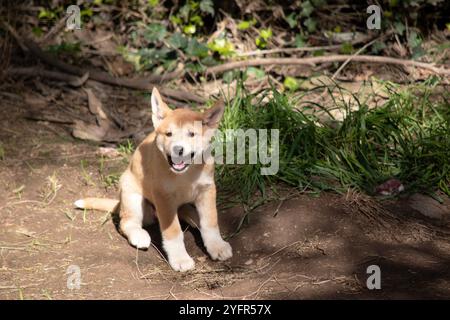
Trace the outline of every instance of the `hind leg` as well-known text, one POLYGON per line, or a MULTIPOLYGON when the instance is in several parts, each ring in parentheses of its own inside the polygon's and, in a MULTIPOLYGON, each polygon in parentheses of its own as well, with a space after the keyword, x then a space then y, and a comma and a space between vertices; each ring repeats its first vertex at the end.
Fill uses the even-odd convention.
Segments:
POLYGON ((123 191, 122 189, 121 196, 120 219, 120 228, 122 232, 127 238, 130 244, 140 249, 144 249, 150 247, 151 240, 147 231, 143 229, 143 224, 151 222, 145 211, 147 204, 145 198, 140 194, 135 192, 123 191))

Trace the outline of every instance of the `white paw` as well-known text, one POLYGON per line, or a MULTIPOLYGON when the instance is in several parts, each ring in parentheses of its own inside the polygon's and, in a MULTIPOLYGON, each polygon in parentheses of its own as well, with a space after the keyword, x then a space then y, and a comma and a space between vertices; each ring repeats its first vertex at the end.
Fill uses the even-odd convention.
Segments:
POLYGON ((193 259, 188 255, 181 257, 175 257, 171 259, 169 259, 169 263, 173 270, 183 272, 190 270, 191 270, 195 267, 195 263, 193 259))
POLYGON ((151 242, 151 239, 148 233, 148 232, 143 229, 136 229, 131 232, 128 238, 130 244, 134 246, 139 249, 145 249, 149 247, 151 242))
POLYGON ((228 259, 232 257, 232 249, 230 244, 222 239, 215 239, 211 241, 208 242, 206 246, 208 252, 213 260, 218 260, 223 261, 228 259))

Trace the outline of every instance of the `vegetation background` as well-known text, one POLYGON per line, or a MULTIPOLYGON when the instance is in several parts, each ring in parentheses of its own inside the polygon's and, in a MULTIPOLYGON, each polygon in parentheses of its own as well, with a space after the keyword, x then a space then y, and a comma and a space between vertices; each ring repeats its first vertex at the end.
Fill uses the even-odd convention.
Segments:
MULTIPOLYGON (((218 202, 228 237, 246 259, 220 269, 204 259, 201 271, 181 279, 174 275, 164 279, 164 260, 146 260, 143 267, 132 252, 124 266, 108 260, 101 264, 104 270, 124 269, 118 277, 126 282, 130 272, 135 275, 128 287, 139 287, 134 296, 161 297, 199 297, 219 298, 221 290, 240 298, 276 297, 281 298, 350 296, 356 293, 370 297, 355 261, 373 259, 386 266, 392 282, 384 297, 449 297, 448 257, 450 210, 450 92, 450 2, 445 0, 369 1, 293 0, 281 1, 259 0, 136 0, 48 1, 29 0, 16 2, 0 0, 0 106, 0 175, 4 190, 0 200, 0 218, 4 229, 0 236, 0 251, 7 254, 0 272, 0 293, 9 298, 78 297, 61 287, 63 273, 45 281, 47 264, 68 254, 78 240, 82 245, 56 269, 61 270, 82 256, 92 268, 96 259, 85 252, 97 233, 119 255, 129 247, 114 245, 120 241, 109 215, 74 211, 71 203, 82 195, 111 196, 133 150, 152 129, 149 98, 152 87, 157 86, 170 106, 202 110, 221 97, 228 102, 221 129, 263 128, 280 130, 280 169, 275 176, 261 176, 261 165, 217 165, 218 202), (276 247, 261 254, 243 238, 265 244, 267 223, 275 225, 271 238, 276 247), (367 29, 368 7, 377 4, 381 13, 380 29, 367 29), (73 18, 66 11, 71 4, 79 7, 80 29, 72 30, 66 26, 73 18), (325 262, 315 275, 306 267, 322 250, 325 262), (159 279, 155 296, 148 293, 147 279, 159 279), (407 255, 398 261, 384 253, 397 250, 407 255), (347 250, 356 239, 362 244, 358 253, 347 250), (409 281, 418 281, 417 292, 402 286, 409 281), (278 287, 273 277, 275 271, 285 276, 278 287), (417 270, 406 282, 403 273, 410 269, 417 270), (38 217, 42 226, 28 226, 38 217), (48 232, 48 223, 62 227, 48 232), (434 267, 417 263, 430 259, 434 267), (295 287, 289 287, 290 277, 294 277, 295 287), (33 284, 29 289, 21 277, 33 284)), ((93 297, 105 288, 104 281, 113 281, 94 272, 80 298, 93 297)), ((121 290, 100 297, 126 297, 121 290)))

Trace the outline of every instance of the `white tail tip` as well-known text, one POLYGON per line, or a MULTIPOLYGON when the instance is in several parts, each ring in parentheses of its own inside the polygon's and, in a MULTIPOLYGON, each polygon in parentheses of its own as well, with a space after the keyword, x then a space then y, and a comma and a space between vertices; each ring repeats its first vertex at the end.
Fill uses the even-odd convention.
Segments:
POLYGON ((82 209, 84 208, 84 200, 78 200, 74 202, 75 207, 82 209))

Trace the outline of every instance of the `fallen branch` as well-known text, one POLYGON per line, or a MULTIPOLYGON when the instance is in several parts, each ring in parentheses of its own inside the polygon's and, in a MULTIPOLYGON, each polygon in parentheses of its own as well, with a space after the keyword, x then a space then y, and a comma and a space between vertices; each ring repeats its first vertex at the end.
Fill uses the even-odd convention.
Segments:
POLYGON ((407 60, 389 57, 365 55, 356 56, 348 55, 331 55, 329 56, 303 58, 261 58, 246 60, 231 62, 208 68, 206 73, 213 74, 219 74, 230 70, 248 67, 274 65, 301 65, 314 66, 318 64, 334 62, 344 62, 349 59, 353 61, 370 63, 391 64, 416 67, 432 71, 437 74, 446 75, 450 75, 450 70, 448 69, 436 67, 432 64, 411 60, 407 60))
POLYGON ((87 73, 81 77, 79 77, 69 74, 55 71, 51 71, 36 67, 26 67, 22 68, 11 68, 7 69, 6 74, 12 76, 40 77, 48 78, 48 79, 61 81, 65 82, 74 87, 80 87, 86 82, 89 77, 89 73, 87 73))
MULTIPOLYGON (((42 61, 47 64, 65 72, 82 77, 83 77, 88 73, 89 79, 108 84, 141 90, 151 91, 153 88, 155 83, 159 83, 171 80, 181 76, 184 72, 184 68, 178 69, 173 72, 165 74, 161 76, 157 75, 153 75, 145 78, 136 78, 132 79, 124 78, 116 78, 105 72, 97 70, 88 70, 74 66, 59 60, 54 56, 47 53, 42 50, 37 43, 32 40, 25 37, 19 37, 15 30, 10 25, 5 22, 3 24, 6 28, 14 37, 24 51, 28 51, 42 61)), ((184 91, 161 88, 160 91, 163 95, 182 101, 191 101, 199 103, 204 103, 205 99, 189 92, 184 91)))
MULTIPOLYGON (((338 50, 342 48, 342 44, 335 45, 320 46, 310 47, 306 47, 284 48, 271 49, 261 50, 257 50, 239 53, 238 57, 254 56, 259 55, 263 55, 281 53, 286 53, 307 52, 311 52, 324 50, 325 51, 338 50)), ((356 39, 350 42, 351 45, 356 45, 367 40, 368 39, 356 39)))
MULTIPOLYGON (((174 72, 159 76, 154 75, 146 78, 137 78, 133 79, 123 78, 115 78, 106 72, 95 70, 86 70, 61 61, 57 59, 53 56, 44 52, 34 41, 27 39, 24 43, 30 52, 36 56, 45 63, 61 70, 75 75, 82 76, 89 72, 89 79, 113 85, 126 87, 128 88, 151 91, 155 83, 166 81, 179 77, 183 72, 183 70, 177 70, 174 72)), ((192 93, 179 90, 174 90, 161 87, 160 92, 164 95, 171 97, 178 100, 187 101, 193 101, 199 103, 205 103, 204 99, 192 93)))

